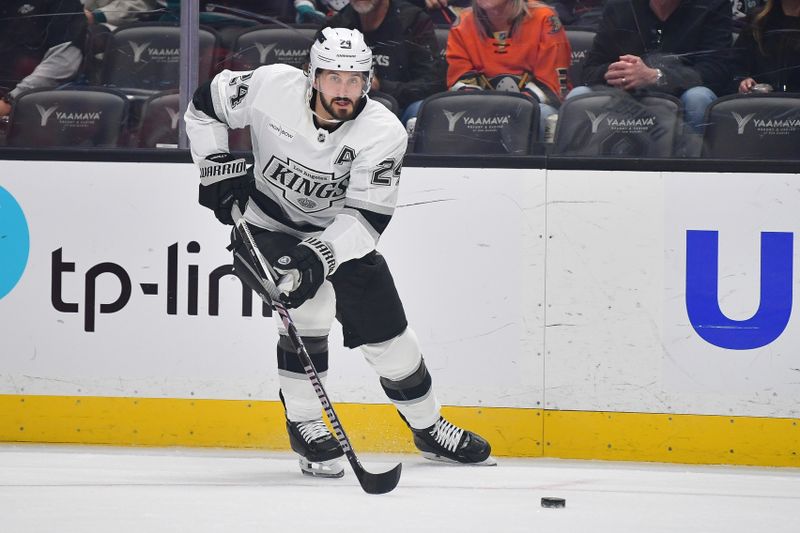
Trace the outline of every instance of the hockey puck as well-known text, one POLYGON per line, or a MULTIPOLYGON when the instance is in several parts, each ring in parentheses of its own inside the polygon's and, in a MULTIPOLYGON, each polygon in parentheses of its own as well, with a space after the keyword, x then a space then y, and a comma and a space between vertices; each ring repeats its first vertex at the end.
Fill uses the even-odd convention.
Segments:
POLYGON ((566 504, 565 498, 546 497, 542 497, 541 500, 541 506, 545 508, 564 508, 566 504))

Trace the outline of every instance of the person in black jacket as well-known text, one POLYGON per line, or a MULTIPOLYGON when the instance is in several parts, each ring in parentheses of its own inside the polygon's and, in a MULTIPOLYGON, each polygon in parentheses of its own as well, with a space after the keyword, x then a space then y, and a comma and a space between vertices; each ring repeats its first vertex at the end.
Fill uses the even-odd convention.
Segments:
POLYGON ((82 50, 85 39, 87 22, 80 0, 6 0, 0 3, 0 85, 0 116, 9 115, 14 99, 24 91, 36 88, 51 88, 71 79, 79 71, 83 58, 82 50))
POLYGON ((375 60, 375 72, 372 89, 389 94, 395 98, 403 111, 401 120, 404 124, 417 113, 422 100, 429 95, 446 90, 444 65, 440 59, 440 52, 432 21, 423 10, 403 0, 350 0, 350 4, 344 8, 328 22, 327 26, 357 29, 364 34, 366 42, 372 49, 375 60))
POLYGON ((800 0, 767 0, 766 5, 752 17, 745 29, 739 36, 734 46, 737 56, 737 77, 739 93, 749 93, 757 83, 768 84, 772 90, 780 92, 800 92, 800 0))
MULTIPOLYGON (((702 131, 705 111, 710 103, 725 91, 732 77, 729 66, 732 35, 732 10, 730 0, 608 0, 603 12, 603 20, 591 48, 586 56, 583 71, 585 84, 591 86, 605 85, 628 91, 647 89, 671 94, 681 98, 687 124, 696 132, 702 131)), ((591 89, 583 87, 574 89, 568 97, 583 93, 591 89)))

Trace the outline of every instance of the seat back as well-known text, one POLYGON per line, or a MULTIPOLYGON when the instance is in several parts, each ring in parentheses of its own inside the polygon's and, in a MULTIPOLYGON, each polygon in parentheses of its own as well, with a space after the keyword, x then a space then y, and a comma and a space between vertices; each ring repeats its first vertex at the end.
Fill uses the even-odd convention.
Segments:
POLYGON ((395 98, 391 95, 379 91, 369 90, 369 98, 378 102, 382 104, 386 107, 396 115, 399 116, 401 110, 399 104, 395 98))
POLYGON ((178 130, 180 118, 179 105, 179 94, 173 90, 168 92, 159 93, 149 98, 143 105, 139 127, 136 136, 136 146, 143 148, 177 148, 178 142, 178 130))
POLYGON ((582 72, 583 70, 583 63, 587 53, 591 47, 595 36, 595 32, 590 30, 580 29, 573 29, 567 28, 566 33, 571 49, 571 60, 568 74, 573 86, 578 86, 583 84, 582 72))
POLYGON ((667 157, 672 156, 681 124, 682 112, 680 100, 665 94, 652 94, 633 96, 623 91, 613 90, 604 90, 569 98, 561 105, 556 131, 553 153, 560 155, 589 156, 667 157))
POLYGON ((496 91, 471 91, 437 93, 424 100, 417 116, 414 133, 413 148, 415 153, 447 155, 491 154, 530 155, 538 131, 539 106, 521 94, 496 91))
POLYGON ((114 147, 125 145, 123 136, 128 113, 128 101, 123 95, 115 91, 103 89, 73 89, 51 90, 44 89, 26 92, 19 96, 15 103, 10 120, 7 141, 8 146, 29 147, 114 147))
MULTIPOLYGON (((104 56, 101 84, 123 90, 132 89, 150 91, 163 91, 177 89, 179 84, 180 40, 180 27, 167 23, 139 23, 118 27, 109 38, 104 56)), ((198 77, 201 83, 211 77, 219 44, 218 36, 210 30, 201 28, 199 32, 199 56, 198 77)))
POLYGON ((297 25, 290 27, 274 25, 266 25, 245 30, 235 39, 232 51, 228 64, 231 70, 251 70, 263 65, 282 63, 302 68, 307 61, 309 51, 312 44, 318 28, 311 25, 297 25))
POLYGON ((707 110, 702 153, 704 157, 735 159, 745 158, 760 159, 800 159, 800 94, 786 93, 769 93, 756 95, 730 95, 714 101, 707 110))

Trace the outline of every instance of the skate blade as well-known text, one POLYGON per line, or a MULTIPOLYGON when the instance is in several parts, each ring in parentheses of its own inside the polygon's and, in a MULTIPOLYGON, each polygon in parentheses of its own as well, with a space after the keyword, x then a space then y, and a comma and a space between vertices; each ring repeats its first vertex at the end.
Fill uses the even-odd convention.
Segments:
POLYGON ((422 456, 426 459, 436 462, 455 465, 468 466, 497 466, 497 462, 491 455, 481 462, 471 463, 464 463, 430 452, 421 452, 422 456))
POLYGON ((308 476, 324 478, 341 478, 344 474, 344 468, 338 459, 333 459, 328 461, 318 462, 312 462, 303 457, 299 457, 299 465, 302 473, 308 476))

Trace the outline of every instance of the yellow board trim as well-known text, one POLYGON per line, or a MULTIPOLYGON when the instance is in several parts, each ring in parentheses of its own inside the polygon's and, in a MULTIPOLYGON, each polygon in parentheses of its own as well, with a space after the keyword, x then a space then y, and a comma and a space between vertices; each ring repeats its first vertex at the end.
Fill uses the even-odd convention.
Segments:
MULTIPOLYGON (((798 419, 573 411, 484 407, 443 407, 443 413, 449 420, 479 433, 490 441, 495 456, 542 457, 704 464, 725 464, 800 467, 800 424, 798 419)), ((100 444, 135 446, 184 446, 253 448, 289 450, 281 402, 232 400, 14 395, 0 395, 0 442, 100 444)), ((370 452, 415 452, 410 433, 390 404, 336 404, 336 410, 357 451, 370 452)))
POLYGON ((545 456, 567 458, 702 464, 722 464, 800 467, 800 423, 799 419, 727 416, 658 414, 604 412, 546 411, 545 416, 545 456))

